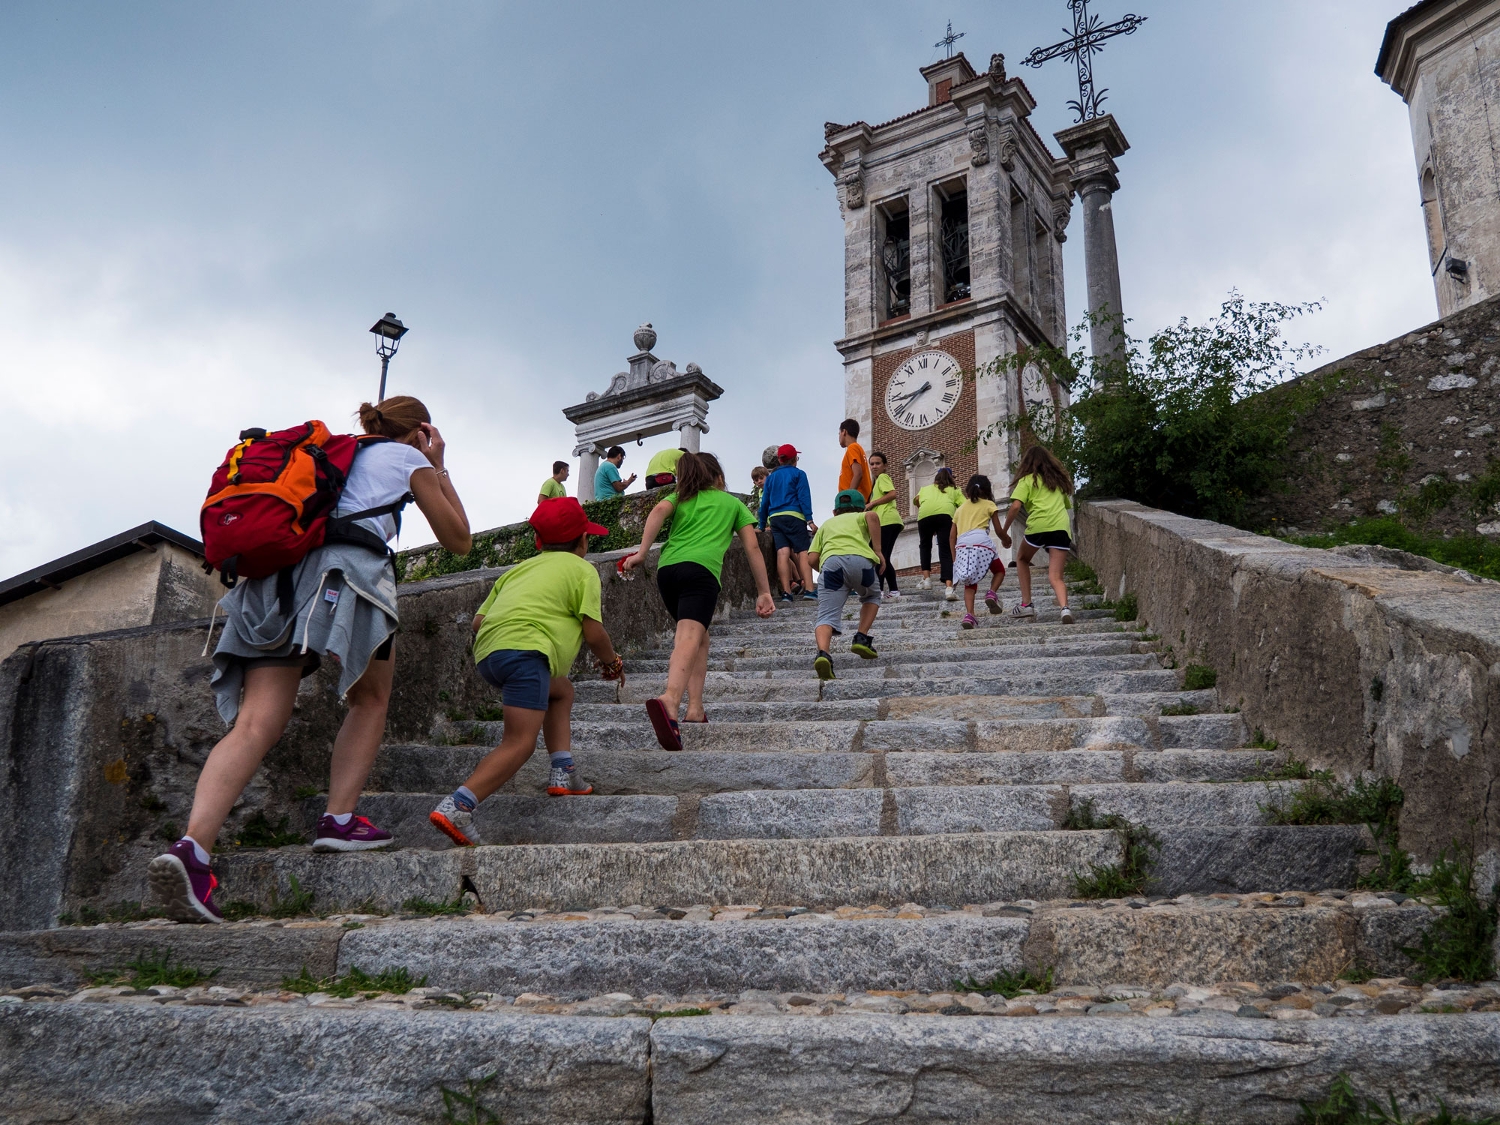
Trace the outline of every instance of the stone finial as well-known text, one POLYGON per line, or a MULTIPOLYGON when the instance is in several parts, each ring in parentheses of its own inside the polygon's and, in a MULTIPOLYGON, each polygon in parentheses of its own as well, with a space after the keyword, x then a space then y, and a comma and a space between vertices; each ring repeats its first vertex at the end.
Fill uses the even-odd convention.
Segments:
POLYGON ((658 338, 650 322, 642 325, 635 331, 633 341, 638 350, 643 352, 651 350, 655 345, 658 338))
POLYGON ((991 55, 988 71, 990 75, 1000 80, 1006 79, 1006 72, 1004 63, 1005 57, 1002 53, 995 53, 991 55))
POLYGON ((702 374, 702 370, 701 366, 694 362, 690 362, 685 365, 684 373, 689 375, 702 374))
POLYGON ((824 129, 825 141, 829 139, 836 134, 845 130, 849 126, 833 122, 825 122, 824 129))

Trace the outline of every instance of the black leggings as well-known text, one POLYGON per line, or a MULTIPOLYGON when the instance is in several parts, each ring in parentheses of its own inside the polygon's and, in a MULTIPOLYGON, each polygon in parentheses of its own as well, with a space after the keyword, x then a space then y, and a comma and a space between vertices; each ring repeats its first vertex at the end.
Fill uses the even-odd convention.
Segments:
POLYGON ((893 591, 897 589, 897 574, 891 559, 891 553, 895 543, 903 529, 903 524, 881 524, 882 553, 885 559, 885 566, 879 577, 893 591))
POLYGON ((920 565, 923 572, 930 573, 931 567, 931 553, 932 539, 936 536, 938 543, 941 580, 945 583, 952 582, 953 562, 950 534, 953 518, 949 515, 932 515, 918 519, 920 565))

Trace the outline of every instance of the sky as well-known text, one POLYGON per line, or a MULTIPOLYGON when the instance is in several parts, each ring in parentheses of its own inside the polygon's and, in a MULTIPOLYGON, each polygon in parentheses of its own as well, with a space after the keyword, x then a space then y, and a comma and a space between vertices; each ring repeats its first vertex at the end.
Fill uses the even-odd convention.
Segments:
MULTIPOLYGON (((197 537, 197 512, 214 469, 244 426, 282 428, 316 416, 339 432, 379 384, 371 323, 392 310, 411 328, 392 364, 389 392, 421 396, 448 443, 448 466, 476 530, 526 518, 554 459, 570 459, 574 435, 560 411, 623 371, 637 324, 654 323, 659 358, 698 363, 726 392, 710 409, 706 441, 741 488, 766 444, 795 443, 817 495, 834 490, 842 396, 843 232, 832 178, 818 160, 824 121, 881 121, 926 105, 920 67, 936 60, 947 20, 977 67, 1002 51, 1039 102, 1031 120, 1045 138, 1070 124, 1076 81, 1068 62, 1020 67, 1030 49, 1057 41, 1070 17, 1064 0, 824 0, 811 4, 405 2, 401 0, 187 3, 7 0, 0 9, 0 381, 12 437, 0 445, 0 579, 153 519, 197 537)), ((1125 311, 1136 334, 1214 313, 1232 287, 1253 299, 1328 302, 1291 332, 1337 358, 1435 319, 1405 104, 1372 73, 1384 26, 1409 0, 1094 0, 1106 22, 1134 10, 1148 22, 1099 56, 1094 74, 1129 142, 1114 206, 1125 311)), ((1084 311, 1081 221, 1076 207, 1065 255, 1069 323, 1084 311)), ((430 542, 426 523, 411 509, 401 545, 430 542)), ((630 450, 625 471, 639 471, 665 436, 630 450)))

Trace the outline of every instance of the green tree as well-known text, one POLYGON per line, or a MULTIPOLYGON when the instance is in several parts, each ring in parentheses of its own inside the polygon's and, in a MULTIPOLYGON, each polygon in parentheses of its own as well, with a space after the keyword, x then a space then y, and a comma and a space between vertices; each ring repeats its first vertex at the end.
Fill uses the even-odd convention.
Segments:
MULTIPOLYGON (((1177 513, 1234 524, 1243 521, 1248 503, 1275 490, 1286 472, 1283 458, 1293 420, 1326 393, 1324 387, 1299 384, 1272 395, 1263 393, 1297 375, 1297 366, 1322 350, 1308 344, 1293 345, 1282 337, 1283 327, 1295 318, 1318 311, 1322 303, 1251 302, 1233 290, 1215 317, 1198 326, 1184 318, 1141 341, 1130 336, 1118 320, 1111 328, 1119 346, 1117 356, 1087 356, 1081 345, 1093 322, 1089 316, 1069 334, 1068 350, 1041 346, 1001 358, 977 372, 979 378, 1015 372, 1031 382, 1039 375, 1072 388, 1073 404, 1060 410, 1048 403, 1030 404, 1024 417, 1002 425, 1020 431, 1023 444, 1041 440, 1071 468, 1085 496, 1126 498, 1177 513)), ((1002 436, 1001 424, 980 435, 983 442, 1002 436)))

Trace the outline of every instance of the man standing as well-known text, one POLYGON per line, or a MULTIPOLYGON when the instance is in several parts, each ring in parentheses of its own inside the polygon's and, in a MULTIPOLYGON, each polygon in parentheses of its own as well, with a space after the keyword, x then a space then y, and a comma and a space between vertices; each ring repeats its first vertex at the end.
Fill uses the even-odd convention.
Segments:
POLYGON ((617 445, 609 448, 603 461, 599 464, 595 478, 595 499, 612 499, 625 491, 628 486, 636 480, 635 474, 623 479, 619 471, 625 457, 625 450, 617 445))
POLYGON ((769 527, 772 533, 783 602, 791 602, 798 591, 805 600, 817 601, 808 554, 814 527, 811 523, 812 507, 808 477, 797 465, 799 453, 790 443, 777 448, 778 468, 767 477, 758 510, 758 523, 763 528, 769 527))
POLYGON ((565 461, 555 461, 553 467, 553 475, 543 482, 539 489, 538 504, 548 499, 566 497, 567 493, 563 483, 568 479, 570 472, 570 464, 565 461))
POLYGON ((850 417, 842 422, 839 431, 839 442, 845 451, 841 465, 839 484, 839 491, 851 489, 861 492, 868 502, 872 492, 873 482, 865 452, 857 440, 860 432, 859 421, 850 417))

